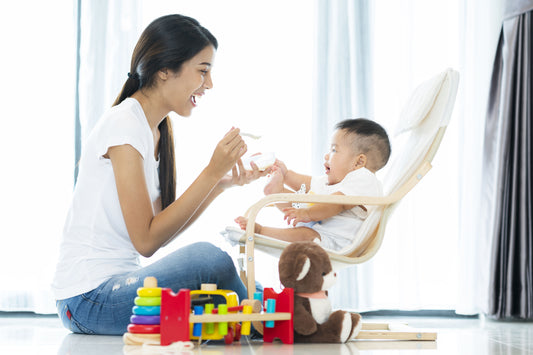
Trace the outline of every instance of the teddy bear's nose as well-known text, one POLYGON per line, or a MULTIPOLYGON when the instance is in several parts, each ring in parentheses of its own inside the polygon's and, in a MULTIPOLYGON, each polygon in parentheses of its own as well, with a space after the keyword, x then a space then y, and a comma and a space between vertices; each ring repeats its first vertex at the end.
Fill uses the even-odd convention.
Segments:
POLYGON ((333 275, 334 275, 335 278, 337 276, 335 271, 333 275))

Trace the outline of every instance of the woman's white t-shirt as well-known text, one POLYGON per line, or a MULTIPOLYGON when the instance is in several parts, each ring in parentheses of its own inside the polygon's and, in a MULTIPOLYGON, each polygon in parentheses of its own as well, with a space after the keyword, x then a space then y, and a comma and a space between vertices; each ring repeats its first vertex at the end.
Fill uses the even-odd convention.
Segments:
POLYGON ((138 101, 132 98, 128 98, 120 104, 113 107, 104 114, 89 136, 83 147, 79 173, 73 197, 64 228, 59 260, 52 286, 55 298, 59 300, 69 298, 92 290, 114 275, 126 273, 140 268, 139 255, 129 237, 119 202, 111 160, 103 157, 110 147, 128 144, 137 150, 144 160, 144 172, 149 195, 154 204, 160 196, 158 172, 158 162, 154 156, 154 145, 152 132, 141 106, 138 101))

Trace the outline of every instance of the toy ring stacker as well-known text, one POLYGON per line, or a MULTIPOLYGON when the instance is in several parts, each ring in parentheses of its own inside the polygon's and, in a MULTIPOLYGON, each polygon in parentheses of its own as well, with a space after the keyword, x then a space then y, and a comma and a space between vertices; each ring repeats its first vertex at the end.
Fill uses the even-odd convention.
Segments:
POLYGON ((134 300, 135 305, 140 306, 160 306, 161 304, 161 297, 136 297, 134 300))
POLYGON ((154 288, 140 287, 142 288, 138 288, 137 293, 138 296, 141 297, 161 297, 161 288, 154 288))
POLYGON ((129 324, 127 327, 127 331, 131 333, 148 334, 155 334, 160 333, 160 325, 156 325, 136 324, 129 324))
POLYGON ((160 334, 151 334, 131 333, 124 333, 123 338, 125 345, 141 345, 145 344, 152 345, 159 345, 160 343, 160 334))
POLYGON ((149 316, 156 316, 160 315, 160 306, 134 306, 132 309, 132 313, 136 315, 149 316))
POLYGON ((136 324, 149 325, 159 325, 160 323, 160 317, 159 315, 155 316, 132 315, 130 318, 130 323, 136 324))

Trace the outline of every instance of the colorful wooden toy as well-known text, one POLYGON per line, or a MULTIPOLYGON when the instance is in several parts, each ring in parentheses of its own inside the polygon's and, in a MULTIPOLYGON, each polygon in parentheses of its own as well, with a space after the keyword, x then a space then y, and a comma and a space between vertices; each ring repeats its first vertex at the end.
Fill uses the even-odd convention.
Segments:
POLYGON ((140 306, 160 306, 161 304, 161 297, 136 297, 134 300, 135 305, 140 306))
MULTIPOLYGON (((215 324, 213 323, 206 323, 206 327, 205 330, 206 334, 210 335, 214 333, 215 328, 215 324)), ((205 305, 205 314, 212 314, 214 309, 214 304, 210 303, 209 303, 205 305)))
POLYGON ((130 323, 127 328, 127 332, 124 336, 124 341, 128 344, 141 342, 152 343, 157 339, 160 343, 160 315, 161 293, 161 288, 157 288, 157 280, 152 277, 144 279, 144 286, 137 290, 138 297, 134 300, 135 305, 132 309, 133 314, 130 318, 130 323))
MULTIPOLYGON (((219 322, 218 325, 218 330, 220 335, 226 335, 228 332, 228 323, 226 322, 219 322)), ((218 314, 222 315, 226 315, 228 314, 228 310, 227 305, 223 304, 220 304, 218 307, 218 314)))
MULTIPOLYGON (((241 330, 241 334, 244 335, 248 335, 250 334, 251 326, 251 322, 249 321, 245 322, 242 322, 241 330)), ((253 311, 253 307, 249 305, 245 305, 244 307, 243 305, 243 314, 252 314, 253 311)))
POLYGON ((132 333, 145 334, 151 334, 160 333, 160 325, 156 325, 136 324, 129 324, 127 328, 128 332, 132 333))
POLYGON ((128 327, 128 333, 124 333, 124 343, 128 345, 152 344, 169 345, 178 341, 184 342, 196 339, 224 339, 225 343, 229 344, 240 339, 241 334, 250 335, 252 325, 258 330, 263 330, 264 341, 271 342, 276 338, 287 344, 293 344, 293 314, 294 306, 292 289, 286 288, 279 294, 270 289, 265 289, 264 295, 253 296, 267 300, 265 310, 269 312, 262 312, 263 306, 259 300, 243 300, 239 306, 237 294, 233 291, 216 289, 216 285, 202 286, 201 290, 191 291, 183 288, 176 294, 167 288, 159 288, 161 297, 157 297, 157 280, 153 278, 147 282, 145 278, 144 287, 139 289, 134 301, 136 305, 132 310, 131 323, 128 327), (264 322, 274 322, 271 328, 263 327, 264 322), (194 313, 190 310, 194 306, 194 313), (216 306, 211 301, 217 302, 216 306))
POLYGON ((161 288, 152 288, 142 287, 144 288, 139 288, 137 291, 137 295, 140 297, 161 297, 161 288))
POLYGON ((130 318, 130 323, 137 324, 153 325, 160 324, 160 316, 152 316, 136 315, 132 315, 130 318))
POLYGON ((255 292, 254 295, 254 299, 259 301, 261 305, 262 308, 263 304, 263 293, 261 292, 255 292))
MULTIPOLYGON (((195 323, 193 326, 193 336, 200 337, 202 334, 202 323, 195 323)), ((195 306, 194 309, 194 313, 195 315, 199 315, 203 314, 203 307, 201 306, 195 306)))
MULTIPOLYGON (((276 300, 274 299, 267 299, 266 301, 266 305, 267 313, 275 313, 276 304, 276 300)), ((274 321, 272 320, 265 322, 265 327, 269 328, 273 328, 274 326, 274 321)))
POLYGON ((160 306, 134 306, 132 309, 132 313, 136 315, 155 316, 159 316, 160 314, 160 306))
POLYGON ((160 344, 160 334, 142 334, 130 333, 128 332, 123 335, 123 340, 126 346, 127 345, 140 345, 147 344, 151 345, 160 344))

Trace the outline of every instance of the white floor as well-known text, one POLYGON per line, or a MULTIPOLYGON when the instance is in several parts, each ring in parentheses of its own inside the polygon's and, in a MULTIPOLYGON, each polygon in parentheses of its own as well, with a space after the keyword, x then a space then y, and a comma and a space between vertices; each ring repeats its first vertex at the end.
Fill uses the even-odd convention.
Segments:
MULTIPOLYGON (((438 339, 434 342, 407 341, 403 342, 363 341, 353 341, 347 344, 325 344, 315 345, 305 344, 285 345, 280 343, 266 344, 258 340, 251 341, 243 337, 240 343, 229 345, 208 343, 200 346, 196 345, 193 351, 168 351, 148 352, 152 354, 204 354, 208 355, 237 354, 284 354, 291 355, 320 353, 325 354, 375 354, 379 355, 390 354, 406 355, 411 354, 470 354, 496 355, 533 354, 533 323, 511 322, 497 322, 484 319, 406 317, 373 317, 364 320, 375 322, 389 321, 407 323, 411 326, 438 333, 438 339)), ((57 318, 20 315, 16 316, 0 314, 0 354, 66 354, 77 355, 90 354, 107 355, 120 354, 131 355, 148 353, 139 347, 125 347, 120 336, 95 336, 72 334, 65 330, 57 318)))

